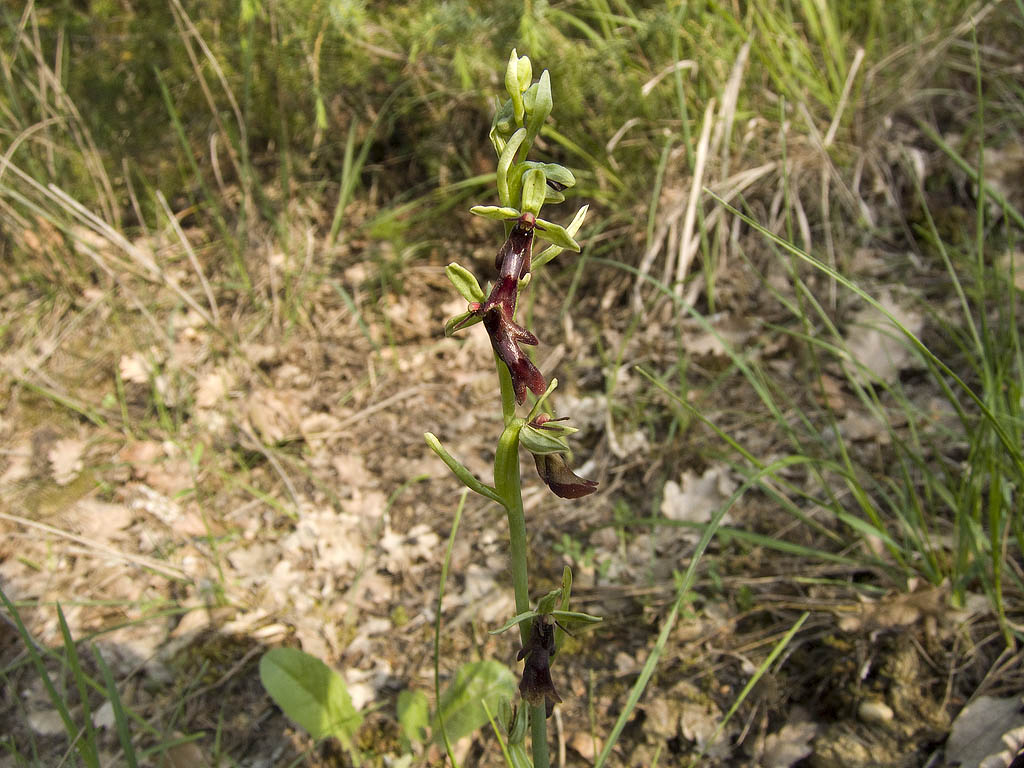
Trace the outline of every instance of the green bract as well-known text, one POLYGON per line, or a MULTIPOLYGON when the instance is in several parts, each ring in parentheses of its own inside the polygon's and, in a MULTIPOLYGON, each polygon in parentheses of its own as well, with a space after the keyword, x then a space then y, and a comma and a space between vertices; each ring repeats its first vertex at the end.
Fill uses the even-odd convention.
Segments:
POLYGON ((511 98, 513 106, 516 123, 522 126, 524 119, 524 106, 522 92, 518 73, 519 65, 519 60, 516 49, 512 49, 505 74, 505 87, 511 98))
POLYGON ((456 289, 467 302, 484 302, 485 294, 474 275, 468 270, 453 261, 445 269, 446 275, 456 289))

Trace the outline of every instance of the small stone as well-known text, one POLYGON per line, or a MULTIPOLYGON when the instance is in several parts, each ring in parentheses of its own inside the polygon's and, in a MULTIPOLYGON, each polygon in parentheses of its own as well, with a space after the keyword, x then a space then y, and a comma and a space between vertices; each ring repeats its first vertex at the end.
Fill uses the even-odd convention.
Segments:
POLYGON ((862 722, 873 725, 886 725, 892 722, 894 715, 893 710, 882 701, 867 700, 860 703, 858 710, 858 717, 862 722))

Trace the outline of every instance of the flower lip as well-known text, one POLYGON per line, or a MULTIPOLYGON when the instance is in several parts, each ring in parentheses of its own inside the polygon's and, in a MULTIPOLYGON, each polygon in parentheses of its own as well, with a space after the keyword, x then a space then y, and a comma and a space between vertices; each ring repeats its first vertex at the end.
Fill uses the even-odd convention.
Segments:
POLYGON ((546 385, 544 377, 530 359, 519 347, 520 343, 536 345, 540 342, 535 335, 511 321, 501 309, 495 307, 486 312, 483 322, 491 340, 492 346, 500 360, 508 367, 517 403, 521 405, 525 400, 527 388, 539 396, 545 391, 546 385))
POLYGON ((555 688, 550 673, 550 659, 556 653, 554 625, 549 623, 546 616, 539 615, 534 618, 529 638, 517 655, 517 660, 525 660, 519 688, 522 697, 534 707, 545 703, 548 717, 550 717, 553 705, 562 701, 555 688))
POLYGON ((534 454, 534 460, 539 475, 552 492, 561 498, 572 499, 580 498, 595 492, 598 486, 596 481, 585 479, 580 477, 574 473, 563 456, 557 452, 546 454, 534 454))

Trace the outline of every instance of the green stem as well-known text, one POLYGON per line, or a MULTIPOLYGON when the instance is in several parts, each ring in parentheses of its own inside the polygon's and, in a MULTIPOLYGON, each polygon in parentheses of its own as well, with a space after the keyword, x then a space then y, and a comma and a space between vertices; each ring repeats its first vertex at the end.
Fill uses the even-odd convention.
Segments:
MULTIPOLYGON (((518 452, 519 433, 525 422, 521 419, 514 418, 501 435, 496 454, 494 471, 496 491, 502 499, 507 512, 509 526, 511 567, 517 615, 530 610, 527 562, 527 544, 525 518, 521 493, 521 482, 518 452)), ((533 622, 524 621, 519 624, 521 639, 525 645, 533 622)))
POLYGON ((495 361, 498 373, 501 398, 502 403, 503 423, 507 428, 515 418, 515 410, 516 406, 514 390, 510 373, 506 365, 495 355, 495 361))
MULTIPOLYGON (((502 499, 506 509, 509 527, 511 568, 517 616, 530 610, 525 516, 522 499, 519 454, 519 434, 526 421, 516 417, 514 393, 507 367, 499 360, 497 364, 501 388, 503 415, 506 426, 500 438, 495 458, 494 471, 495 490, 502 499)), ((545 704, 531 708, 532 751, 534 768, 549 768, 545 704)), ((522 621, 519 626, 522 645, 526 644, 532 628, 532 621, 522 621)))

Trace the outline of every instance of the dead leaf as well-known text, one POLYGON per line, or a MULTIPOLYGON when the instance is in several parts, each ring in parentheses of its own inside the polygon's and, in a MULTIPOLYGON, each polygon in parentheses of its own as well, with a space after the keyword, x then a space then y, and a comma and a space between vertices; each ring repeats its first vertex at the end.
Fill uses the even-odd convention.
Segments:
POLYGON ((124 381, 141 384, 148 384, 150 379, 151 371, 151 365, 141 352, 137 351, 129 355, 123 355, 120 359, 119 368, 120 376, 124 381))
POLYGON ((54 481, 60 485, 67 485, 77 477, 84 467, 83 456, 85 445, 83 441, 75 439, 62 439, 56 441, 48 454, 48 458, 51 464, 54 481))
POLYGON ((580 731, 573 734, 567 741, 567 746, 575 751, 588 763, 592 763, 603 746, 601 739, 594 735, 580 731))
POLYGON ((124 537, 119 531, 130 526, 134 518, 134 513, 126 505, 107 503, 91 497, 87 497, 76 502, 71 510, 70 515, 78 532, 87 538, 97 541, 105 542, 124 537))
POLYGON ((213 408, 226 396, 229 386, 229 376, 224 370, 217 370, 201 377, 198 382, 195 397, 195 405, 200 408, 213 408))
MULTIPOLYGON (((671 480, 665 484, 661 506, 661 514, 670 520, 700 523, 707 523, 718 508, 731 494, 737 486, 725 466, 710 467, 699 477, 690 470, 685 471, 679 484, 671 480)), ((696 530, 687 532, 695 538, 699 535, 696 530)), ((723 519, 723 525, 731 521, 728 514, 723 519)))
POLYGON ((812 722, 803 720, 788 723, 778 732, 768 736, 765 741, 765 751, 761 763, 764 768, 789 768, 797 762, 808 756, 812 751, 811 743, 817 732, 817 726, 812 722))
POLYGON ((281 391, 265 389, 255 392, 248 401, 247 410, 248 420, 265 444, 276 444, 288 438, 298 437, 300 433, 301 415, 301 400, 295 392, 288 390, 281 391))
POLYGON ((679 728, 679 711, 665 699, 659 697, 651 700, 644 704, 643 709, 646 716, 643 725, 643 731, 661 742, 675 738, 679 728))
MULTIPOLYGON (((847 375, 851 378, 863 383, 869 383, 871 376, 865 376, 863 368, 878 380, 885 382, 893 381, 902 370, 918 367, 920 363, 912 351, 902 331, 882 312, 871 305, 859 311, 854 317, 848 330, 846 340, 849 356, 863 367, 852 364, 846 365, 847 375)), ((898 304, 890 291, 883 290, 877 298, 878 304, 912 335, 919 336, 924 326, 923 316, 898 304)))
POLYGON ((975 699, 959 713, 953 723, 951 732, 945 747, 945 759, 947 764, 966 766, 979 766, 1002 751, 1004 746, 1003 735, 1024 726, 1024 715, 1021 711, 1022 699, 1018 697, 1000 698, 982 696, 975 699))
POLYGON ((25 441, 11 451, 8 465, 0 479, 0 485, 12 485, 29 477, 32 472, 32 453, 31 444, 25 441))
POLYGON ((944 586, 921 589, 915 592, 890 595, 879 600, 862 603, 856 612, 842 616, 839 620, 839 627, 844 631, 891 629, 896 627, 909 626, 926 616, 942 617, 946 615, 948 595, 944 586))
MULTIPOLYGON (((176 744, 165 751, 160 762, 161 768, 206 768, 211 765, 197 743, 193 741, 176 744)), ((183 734, 175 734, 175 738, 182 738, 183 734)))

